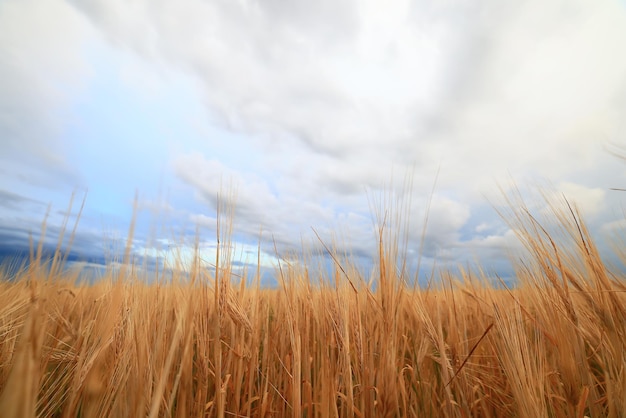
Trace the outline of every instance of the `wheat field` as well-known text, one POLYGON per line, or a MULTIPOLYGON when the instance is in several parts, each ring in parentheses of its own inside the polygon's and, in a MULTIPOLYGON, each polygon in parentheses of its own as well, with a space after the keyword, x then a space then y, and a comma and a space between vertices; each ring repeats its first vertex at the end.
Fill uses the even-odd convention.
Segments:
POLYGON ((233 274, 227 228, 217 231, 222 238, 213 270, 195 264, 188 276, 174 273, 148 283, 128 259, 128 249, 122 269, 110 270, 94 284, 80 283, 79 272, 64 268, 62 253, 45 260, 39 250, 11 281, 5 271, 0 282, 0 414, 4 417, 537 417, 621 417, 626 415, 626 284, 623 274, 606 266, 576 209, 554 205, 553 217, 561 235, 552 234, 522 206, 515 204, 505 216, 527 249, 527 257, 516 262, 517 284, 511 289, 484 273, 464 271, 457 275, 442 272, 431 286, 412 286, 407 278, 399 230, 379 229, 378 256, 370 277, 364 277, 348 259, 333 256, 335 271, 326 277, 315 277, 305 261, 277 266, 278 288, 261 288, 259 271, 248 271, 249 281, 233 274))

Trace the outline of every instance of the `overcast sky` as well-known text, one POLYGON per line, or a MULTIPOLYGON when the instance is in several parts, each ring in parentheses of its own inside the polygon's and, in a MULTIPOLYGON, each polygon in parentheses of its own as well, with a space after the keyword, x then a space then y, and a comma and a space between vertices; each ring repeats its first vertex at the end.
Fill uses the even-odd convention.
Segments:
POLYGON ((37 232, 50 203, 51 243, 74 190, 78 192, 75 213, 86 190, 87 200, 74 248, 76 254, 98 259, 109 241, 126 237, 136 189, 139 193, 140 212, 134 249, 137 254, 163 255, 176 246, 182 233, 190 239, 200 225, 203 252, 212 257, 217 192, 237 189, 234 239, 241 262, 255 251, 262 230, 263 265, 271 266, 277 250, 279 258, 317 243, 312 226, 328 244, 334 234, 339 250, 351 250, 363 263, 372 257, 375 244, 373 208, 391 189, 410 203, 409 254, 413 259, 421 248, 424 266, 451 266, 477 261, 501 275, 510 274, 506 255, 515 245, 514 235, 491 206, 514 181, 519 185, 549 184, 577 204, 599 239, 624 227, 623 203, 626 194, 609 188, 626 188, 626 164, 606 150, 626 145, 626 2, 622 0, 437 1, 305 0, 177 0, 0 0, 0 237, 4 251, 27 247, 29 231, 37 232), (424 245, 420 247, 424 217, 434 184, 424 245), (408 175, 412 186, 403 188, 408 175))

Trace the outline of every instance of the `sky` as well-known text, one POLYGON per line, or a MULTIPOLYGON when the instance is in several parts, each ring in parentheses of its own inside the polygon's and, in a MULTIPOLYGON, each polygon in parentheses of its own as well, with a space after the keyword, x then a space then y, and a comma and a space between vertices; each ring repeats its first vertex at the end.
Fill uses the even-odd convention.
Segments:
MULTIPOLYGON (((600 243, 624 232, 624 193, 610 188, 626 188, 626 162, 615 155, 626 149, 626 2, 622 0, 434 1, 320 0, 316 1, 200 0, 0 0, 0 256, 24 254, 31 232, 36 239, 49 206, 46 246, 53 246, 67 214, 73 224, 84 196, 86 200, 69 258, 99 265, 127 238, 136 192, 138 212, 132 251, 137 257, 154 261, 189 256, 197 232, 203 257, 214 259, 218 194, 222 203, 234 201, 232 244, 237 265, 255 265, 260 242, 262 266, 272 272, 277 260, 288 261, 304 249, 308 254, 324 254, 321 241, 366 267, 375 257, 379 207, 404 216, 408 258, 426 271, 476 263, 497 275, 512 276, 510 258, 519 248, 514 232, 494 209, 514 187, 547 188, 575 203, 600 243), (67 211, 73 192, 76 197, 71 212, 67 211)), ((531 198, 530 206, 542 214, 546 203, 531 198)))

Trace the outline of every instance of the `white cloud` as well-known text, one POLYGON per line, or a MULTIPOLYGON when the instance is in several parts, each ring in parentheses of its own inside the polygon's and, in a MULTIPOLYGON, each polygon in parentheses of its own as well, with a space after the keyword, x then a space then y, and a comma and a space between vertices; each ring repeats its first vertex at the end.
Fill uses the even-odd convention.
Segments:
MULTIPOLYGON (((441 167, 427 231, 426 255, 453 259, 470 246, 482 248, 503 239, 500 231, 490 229, 491 222, 481 219, 479 226, 471 225, 476 207, 507 174, 517 181, 547 177, 575 199, 586 214, 600 216, 609 199, 601 188, 626 185, 626 173, 603 148, 602 140, 620 141, 626 129, 622 117, 626 112, 626 10, 617 2, 546 1, 502 2, 497 0, 436 2, 394 0, 383 5, 376 1, 212 1, 189 0, 174 2, 99 0, 26 2, 0 4, 0 50, 10 53, 9 65, 0 67, 0 86, 8 92, 9 100, 0 100, 0 132, 13 132, 12 148, 39 147, 52 164, 63 165, 63 151, 52 153, 45 143, 64 127, 61 119, 48 116, 74 97, 88 73, 81 42, 94 35, 75 10, 79 10, 116 47, 144 62, 125 61, 120 77, 142 94, 157 91, 167 82, 146 69, 155 66, 192 75, 206 108, 206 120, 241 135, 237 143, 229 136, 211 135, 201 147, 190 143, 173 147, 171 169, 212 210, 221 191, 225 199, 231 182, 236 190, 236 231, 255 238, 261 228, 272 233, 281 249, 298 247, 313 225, 330 242, 333 228, 345 232, 362 254, 372 248, 371 223, 365 191, 376 194, 387 186, 398 189, 406 172, 414 169, 411 244, 417 247, 432 182, 441 167), (467 230, 488 236, 467 239, 467 230), (70 85, 70 92, 54 90, 57 85, 70 85)), ((212 224, 212 217, 188 208, 186 214, 192 222, 212 224)))
POLYGON ((209 216, 207 216, 203 214, 191 214, 189 217, 190 221, 195 225, 203 227, 216 228, 217 224, 217 218, 209 216))
POLYGON ((52 170, 64 175, 72 171, 70 162, 66 160, 62 135, 69 122, 69 107, 90 75, 90 70, 83 57, 85 36, 89 33, 89 25, 81 15, 63 1, 47 0, 41 1, 26 0, 22 1, 5 1, 0 4, 0 99, 0 137, 2 137, 3 151, 2 161, 15 163, 16 159, 44 168, 50 174, 52 170))
MULTIPOLYGON (((436 256, 442 251, 449 250, 459 245, 460 235, 460 230, 470 218, 470 206, 443 196, 435 195, 432 200, 429 213, 426 234, 425 238, 426 246, 424 250, 425 255, 432 257, 436 256)), ((422 237, 416 234, 421 231, 416 229, 414 236, 415 242, 422 237)), ((416 216, 417 220, 423 216, 416 216)))
POLYGON ((470 7, 456 2, 435 6, 422 2, 393 1, 382 8, 375 2, 296 2, 278 7, 273 2, 203 3, 193 0, 165 5, 148 2, 130 3, 95 1, 76 3, 117 43, 194 73, 203 82, 206 102, 212 115, 220 115, 225 125, 251 134, 251 139, 278 148, 279 157, 298 153, 298 141, 310 151, 305 163, 315 171, 318 153, 331 155, 341 163, 327 166, 331 175, 322 172, 321 180, 336 178, 341 188, 364 181, 370 185, 373 170, 387 177, 392 160, 396 168, 416 164, 431 177, 442 160, 442 180, 447 186, 462 179, 471 195, 493 185, 493 178, 509 171, 517 175, 535 172, 552 178, 594 166, 604 152, 596 141, 613 135, 624 105, 618 105, 619 86, 625 84, 626 58, 619 52, 626 37, 626 15, 617 3, 528 2, 512 5, 488 0, 470 7), (344 171, 336 166, 347 161, 344 171))
POLYGON ((483 222, 481 223, 475 227, 475 232, 480 233, 486 231, 487 231, 491 228, 490 227, 487 223, 483 222))
MULTIPOLYGON (((158 239, 156 245, 146 246, 140 246, 135 249, 135 253, 142 256, 146 256, 161 260, 166 267, 180 269, 184 271, 190 271, 194 263, 194 260, 198 261, 206 268, 214 268, 217 257, 217 246, 215 242, 207 241, 202 241, 198 243, 198 247, 197 254, 194 245, 186 242, 179 242, 168 239, 158 239)), ((278 264, 278 259, 264 248, 260 249, 256 246, 239 243, 232 243, 230 248, 226 248, 222 242, 220 250, 220 257, 225 257, 228 252, 230 253, 230 261, 233 265, 233 269, 237 269, 237 265, 242 268, 246 265, 258 266, 262 268, 275 268, 278 264)))
POLYGON ((602 227, 602 231, 605 233, 617 233, 615 232, 624 233, 622 232, 626 230, 626 219, 622 219, 618 220, 605 223, 602 227))
POLYGON ((605 208, 605 201, 606 191, 598 188, 590 188, 577 184, 569 182, 561 182, 558 186, 558 190, 571 202, 575 204, 585 218, 590 217, 597 214, 605 208))

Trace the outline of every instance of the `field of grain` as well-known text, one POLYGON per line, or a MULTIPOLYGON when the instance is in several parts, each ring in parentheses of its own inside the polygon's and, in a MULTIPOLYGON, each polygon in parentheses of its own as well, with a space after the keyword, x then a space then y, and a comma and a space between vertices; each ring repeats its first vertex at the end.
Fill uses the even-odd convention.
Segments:
POLYGON ((467 272, 457 276, 441 273, 431 287, 413 287, 407 279, 399 235, 381 228, 372 283, 344 258, 335 257, 335 277, 313 277, 305 262, 280 265, 276 273, 280 285, 275 289, 261 288, 257 271, 249 271, 249 283, 232 274, 227 236, 222 242, 213 270, 194 266, 189 277, 170 275, 147 284, 132 266, 111 271, 93 285, 76 284, 77 273, 63 269, 61 254, 45 261, 34 252, 33 260, 12 280, 0 280, 0 415, 11 417, 348 417, 621 417, 626 409, 626 283, 622 273, 611 271, 603 262, 577 211, 567 206, 553 211, 562 235, 551 234, 523 207, 514 207, 505 215, 528 249, 528 258, 517 262, 517 286, 508 289, 491 276, 467 272))

